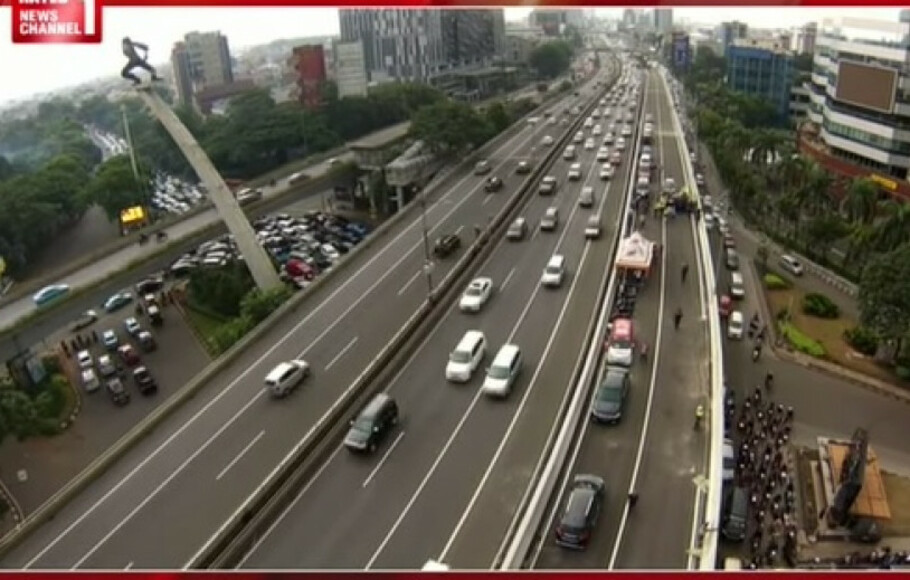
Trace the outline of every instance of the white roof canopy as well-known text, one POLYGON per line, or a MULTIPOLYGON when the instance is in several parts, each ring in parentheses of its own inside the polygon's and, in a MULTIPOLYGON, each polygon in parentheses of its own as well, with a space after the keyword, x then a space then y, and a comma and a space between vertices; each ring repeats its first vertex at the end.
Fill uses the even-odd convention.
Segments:
POLYGON ((650 241, 636 231, 623 240, 620 245, 617 255, 615 266, 621 269, 632 269, 645 270, 649 268, 652 261, 654 249, 654 243, 650 241))

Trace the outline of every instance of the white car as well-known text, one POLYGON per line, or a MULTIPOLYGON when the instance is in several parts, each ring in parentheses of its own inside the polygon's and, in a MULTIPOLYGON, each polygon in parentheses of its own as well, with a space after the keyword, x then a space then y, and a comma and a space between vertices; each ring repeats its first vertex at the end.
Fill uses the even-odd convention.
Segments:
POLYGON ((603 143, 606 145, 610 145, 614 142, 615 138, 613 134, 614 133, 608 133, 604 135, 603 139, 603 143))
POLYGON ((493 284, 491 279, 486 277, 482 277, 474 280, 470 283, 464 292, 460 300, 459 307, 462 312, 478 312, 488 300, 492 293, 493 284))
POLYGON ((601 135, 602 131, 602 129, 600 125, 595 125, 592 130, 592 135, 596 136, 601 135))
POLYGON ((742 340, 744 329, 744 318, 742 312, 738 310, 731 312, 727 322, 727 334, 728 338, 736 340, 742 340))
POLYGON ((547 135, 543 137, 542 142, 541 142, 543 146, 552 146, 555 141, 553 137, 549 135, 547 135))
POLYGON ((330 261, 335 262, 340 259, 341 255, 335 247, 327 243, 320 246, 320 250, 322 254, 326 256, 330 261))
POLYGON ((584 144, 584 148, 587 150, 593 150, 595 146, 595 143, 593 139, 587 139, 584 144))
POLYGON ((728 438, 725 438, 723 444, 722 480, 725 482, 732 481, 735 476, 735 471, 736 465, 735 454, 732 440, 728 438))
POLYGON ((293 360, 280 363, 265 377, 265 385, 267 389, 274 397, 279 398, 283 397, 289 394, 305 379, 310 375, 310 366, 306 361, 300 360, 293 360))
POLYGON ((605 180, 610 180, 614 175, 614 170, 612 165, 608 164, 604 164, 600 171, 600 179, 605 180))
POLYGON ((621 135, 625 137, 628 137, 632 135, 632 127, 629 125, 624 125, 621 131, 621 135))
POLYGON ((602 146, 598 151, 596 157, 597 161, 601 161, 601 162, 609 160, 609 151, 607 147, 602 146))
POLYGON ((82 350, 77 353, 77 357, 78 364, 80 369, 89 369, 93 367, 94 363, 91 353, 87 350, 82 350))
POLYGON ((141 325, 135 317, 129 317, 124 322, 124 326, 128 334, 132 336, 136 336, 141 330, 141 325))
POLYGON ((620 137, 620 138, 616 140, 615 145, 616 150, 619 151, 624 151, 626 147, 626 141, 624 138, 620 137))

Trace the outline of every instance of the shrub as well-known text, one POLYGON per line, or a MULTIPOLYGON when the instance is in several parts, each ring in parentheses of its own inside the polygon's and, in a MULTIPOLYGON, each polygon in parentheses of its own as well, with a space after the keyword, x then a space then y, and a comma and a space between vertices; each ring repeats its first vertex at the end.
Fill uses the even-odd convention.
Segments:
POLYGON ((896 374, 901 380, 906 381, 910 381, 910 367, 904 366, 897 366, 895 369, 896 374))
POLYGON ((238 317, 221 325, 210 337, 214 347, 218 354, 222 354, 242 338, 253 326, 249 319, 242 317, 238 317))
POLYGON ((781 276, 773 273, 766 273, 764 276, 763 281, 766 288, 770 290, 781 290, 790 288, 791 284, 781 276))
POLYGON ((826 319, 834 319, 838 318, 840 314, 839 307, 831 299, 824 295, 819 293, 809 293, 804 296, 802 303, 803 312, 808 315, 826 319))
POLYGON ((867 356, 873 356, 877 351, 879 340, 877 334, 873 331, 867 328, 859 326, 844 330, 843 334, 845 341, 853 348, 857 351, 867 356))
POLYGON ((816 358, 822 358, 826 356, 826 350, 822 344, 808 336, 791 324, 787 323, 780 323, 780 330, 783 335, 794 348, 798 351, 816 358))
POLYGON ((790 318, 790 313, 788 307, 781 307, 776 314, 776 319, 781 322, 787 322, 790 318))

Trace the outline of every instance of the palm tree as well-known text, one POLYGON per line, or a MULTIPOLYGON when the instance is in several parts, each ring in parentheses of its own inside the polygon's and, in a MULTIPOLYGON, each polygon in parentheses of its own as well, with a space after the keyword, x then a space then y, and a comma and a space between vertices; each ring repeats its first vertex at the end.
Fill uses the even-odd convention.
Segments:
POLYGON ((859 178, 852 181, 849 186, 846 195, 843 206, 849 218, 856 224, 868 225, 874 221, 879 203, 879 188, 872 180, 865 178, 859 178))
POLYGON ((875 249, 880 252, 889 252, 901 245, 910 241, 910 204, 894 199, 890 199, 882 205, 883 220, 876 225, 875 244, 875 249))

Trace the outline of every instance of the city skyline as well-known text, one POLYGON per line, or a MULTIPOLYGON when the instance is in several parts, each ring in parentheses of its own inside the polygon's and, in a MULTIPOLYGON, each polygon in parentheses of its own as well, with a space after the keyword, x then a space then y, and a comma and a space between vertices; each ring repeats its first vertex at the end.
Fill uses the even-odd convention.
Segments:
MULTIPOLYGON (((0 105, 81 84, 102 77, 116 75, 124 64, 119 45, 122 36, 131 36, 150 45, 150 62, 157 65, 169 61, 172 45, 190 31, 219 31, 228 37, 233 51, 285 38, 337 35, 339 31, 338 8, 297 7, 293 8, 214 7, 210 8, 106 8, 104 14, 104 42, 100 45, 14 45, 6 41, 0 45, 0 59, 7 77, 18 81, 0 86, 0 105), (77 61, 81 66, 70 66, 77 61)), ((851 8, 847 9, 774 7, 770 8, 731 8, 719 11, 715 8, 673 8, 675 22, 718 24, 723 21, 742 20, 757 28, 792 28, 814 20, 850 16, 897 21, 898 8, 851 8)), ((9 7, 0 10, 0 38, 11 39, 11 20, 5 12, 9 7)), ((506 19, 512 21, 526 17, 533 8, 505 8, 506 19)), ((598 17, 621 18, 622 8, 596 9, 598 17)))

